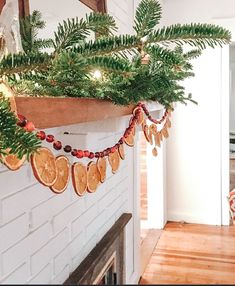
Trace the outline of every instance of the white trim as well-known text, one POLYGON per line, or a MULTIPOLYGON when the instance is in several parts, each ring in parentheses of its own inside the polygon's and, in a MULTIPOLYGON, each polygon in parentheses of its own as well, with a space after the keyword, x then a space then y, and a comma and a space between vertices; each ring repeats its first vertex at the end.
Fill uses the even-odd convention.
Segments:
MULTIPOLYGON (((229 46, 224 46, 221 50, 221 111, 221 123, 220 127, 221 141, 221 151, 220 155, 221 161, 221 225, 229 225, 230 218, 229 213, 229 207, 228 203, 227 198, 229 191, 229 158, 230 160, 229 153, 229 94, 230 90, 229 55, 229 46)), ((212 23, 222 26, 227 29, 231 31, 232 37, 232 42, 235 42, 235 18, 225 18, 223 19, 213 19, 212 23)))

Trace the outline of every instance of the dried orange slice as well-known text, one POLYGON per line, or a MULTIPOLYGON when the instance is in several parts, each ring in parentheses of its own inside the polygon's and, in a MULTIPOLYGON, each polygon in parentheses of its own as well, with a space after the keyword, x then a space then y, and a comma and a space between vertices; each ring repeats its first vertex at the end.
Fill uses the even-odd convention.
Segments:
POLYGON ((58 156, 56 159, 57 178, 54 184, 50 187, 52 191, 59 194, 64 192, 66 190, 69 180, 69 161, 67 157, 63 156, 58 156))
POLYGON ((161 132, 158 132, 155 134, 154 135, 155 146, 161 147, 159 146, 161 146, 161 142, 162 138, 161 132))
POLYGON ((167 118, 166 121, 166 123, 165 123, 168 128, 171 128, 171 122, 169 118, 167 118))
MULTIPOLYGON (((13 171, 17 170, 22 166, 26 159, 26 156, 23 156, 22 159, 20 159, 14 154, 10 154, 6 155, 2 155, 1 158, 2 161, 7 168, 13 171)), ((8 153, 9 153, 9 149, 5 152, 8 153)))
POLYGON ((79 162, 72 164, 72 181, 75 192, 80 196, 81 196, 86 192, 87 186, 87 170, 86 166, 79 162))
POLYGON ((152 146, 153 144, 153 135, 155 134, 153 134, 151 129, 149 129, 148 138, 149 136, 149 142, 152 146))
POLYGON ((97 165, 100 175, 100 182, 103 183, 105 181, 106 177, 106 169, 107 167, 106 160, 103 156, 103 158, 99 158, 97 161, 97 165))
POLYGON ((154 136, 157 132, 157 126, 155 124, 151 124, 149 127, 149 129, 154 136))
POLYGON ((124 144, 121 144, 118 149, 119 155, 122 160, 126 159, 125 158, 124 144))
POLYGON ((88 192, 95 192, 101 180, 101 176, 96 163, 92 162, 90 162, 87 167, 87 188, 88 192))
POLYGON ((155 156, 155 158, 158 154, 157 148, 155 146, 152 151, 153 156, 155 156))
POLYGON ((144 130, 144 129, 147 124, 146 119, 144 119, 141 125, 142 127, 143 132, 144 130))
POLYGON ((127 138, 124 138, 124 141, 128 146, 133 147, 134 145, 134 138, 133 134, 130 134, 130 136, 129 134, 127 138))
POLYGON ((166 126, 164 126, 161 131, 162 135, 166 138, 170 137, 169 136, 169 134, 166 126))
POLYGON ((144 126, 143 132, 144 130, 145 139, 146 137, 147 142, 150 142, 149 133, 149 128, 147 124, 144 126))
POLYGON ((117 151, 113 152, 115 153, 110 153, 108 157, 109 162, 112 169, 112 173, 116 173, 117 169, 118 170, 120 163, 120 159, 119 152, 117 151))
POLYGON ((134 115, 136 115, 136 111, 139 110, 140 110, 140 111, 139 115, 138 113, 137 124, 141 125, 143 123, 144 119, 144 114, 142 110, 138 107, 136 107, 135 109, 134 107, 133 114, 134 115))
POLYGON ((55 158, 53 154, 48 148, 43 147, 36 150, 38 151, 31 155, 31 164, 33 171, 34 175, 38 181, 42 184, 46 186, 52 186, 55 182, 57 178, 57 174, 55 158))

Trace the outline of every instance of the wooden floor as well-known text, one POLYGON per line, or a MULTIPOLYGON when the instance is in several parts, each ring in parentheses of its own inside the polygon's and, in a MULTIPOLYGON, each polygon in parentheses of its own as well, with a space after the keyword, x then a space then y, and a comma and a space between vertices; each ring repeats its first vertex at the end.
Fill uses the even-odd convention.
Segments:
POLYGON ((221 227, 204 225, 176 223, 171 222, 167 224, 163 231, 142 277, 139 284, 228 284, 235 284, 235 226, 227 227, 221 227))

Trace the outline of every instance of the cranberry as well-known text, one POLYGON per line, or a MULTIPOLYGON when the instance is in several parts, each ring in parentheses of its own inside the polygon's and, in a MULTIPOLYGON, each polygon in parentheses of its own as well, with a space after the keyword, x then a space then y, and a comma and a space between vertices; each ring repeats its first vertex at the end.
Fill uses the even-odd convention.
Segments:
POLYGON ((96 155, 92 152, 90 152, 89 157, 89 159, 93 159, 95 156, 96 155))
POLYGON ((84 156, 87 157, 89 157, 90 153, 88 150, 85 150, 84 152, 84 156))
POLYGON ((70 145, 66 145, 64 148, 64 151, 67 153, 71 152, 72 148, 70 145))
POLYGON ((59 150, 62 148, 62 143, 59 141, 55 141, 53 144, 54 149, 59 150))
POLYGON ((54 140, 55 139, 53 135, 47 135, 46 137, 46 141, 50 143, 52 143, 54 140))
POLYGON ((116 145, 115 143, 115 148, 118 149, 120 145, 118 142, 116 145))
POLYGON ((36 136, 38 137, 36 138, 39 138, 41 140, 45 140, 46 136, 46 135, 44 131, 39 131, 36 136))
POLYGON ((73 149, 71 153, 72 156, 77 156, 77 149, 73 149))
POLYGON ((100 157, 103 158, 104 156, 104 152, 100 152, 100 157))
POLYGON ((77 150, 77 154, 76 157, 79 158, 83 158, 84 156, 84 152, 81 150, 77 150))
POLYGON ((114 153, 116 150, 116 148, 114 147, 111 148, 111 153, 114 153))
POLYGON ((119 144, 123 144, 123 139, 121 138, 118 142, 119 144))
POLYGON ((25 127, 27 123, 27 119, 22 115, 18 114, 18 116, 19 122, 18 120, 17 125, 21 127, 25 127))
POLYGON ((98 158, 100 157, 100 152, 95 152, 95 157, 98 158))

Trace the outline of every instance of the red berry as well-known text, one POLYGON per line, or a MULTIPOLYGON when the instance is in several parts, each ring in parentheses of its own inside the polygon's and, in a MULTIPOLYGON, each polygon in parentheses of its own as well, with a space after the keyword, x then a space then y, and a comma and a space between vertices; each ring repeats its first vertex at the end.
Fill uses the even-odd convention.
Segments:
POLYGON ((29 121, 30 122, 27 122, 24 128, 27 132, 31 132, 35 130, 35 127, 33 123, 29 121))
POLYGON ((76 157, 79 158, 83 158, 84 156, 84 152, 81 150, 77 150, 77 154, 76 157))
POLYGON ((72 156, 77 156, 77 149, 73 149, 71 153, 72 156))
POLYGON ((98 158, 100 157, 100 152, 95 152, 95 157, 98 158))
POLYGON ((121 138, 118 142, 119 144, 123 144, 123 139, 121 138))
POLYGON ((19 119, 17 123, 17 125, 21 127, 25 127, 27 123, 27 119, 22 115, 18 114, 18 119, 19 119))
POLYGON ((90 153, 88 150, 85 150, 84 152, 84 156, 87 157, 89 157, 90 153))
POLYGON ((92 152, 90 152, 89 157, 89 159, 93 159, 95 156, 96 155, 92 152))
POLYGON ((59 150, 62 148, 62 143, 59 141, 55 141, 53 144, 54 149, 59 150))
POLYGON ((100 157, 103 158, 104 156, 104 152, 100 152, 100 157))
POLYGON ((36 138, 39 138, 41 140, 45 140, 46 136, 46 135, 44 131, 39 131, 36 136, 38 137, 36 138))
POLYGON ((70 145, 66 145, 64 148, 64 151, 67 153, 71 152, 72 148, 70 145))
POLYGON ((111 148, 111 153, 114 153, 116 150, 116 148, 114 147, 111 148))
POLYGON ((46 141, 50 143, 52 143, 54 140, 55 139, 53 135, 47 135, 46 137, 46 141))

